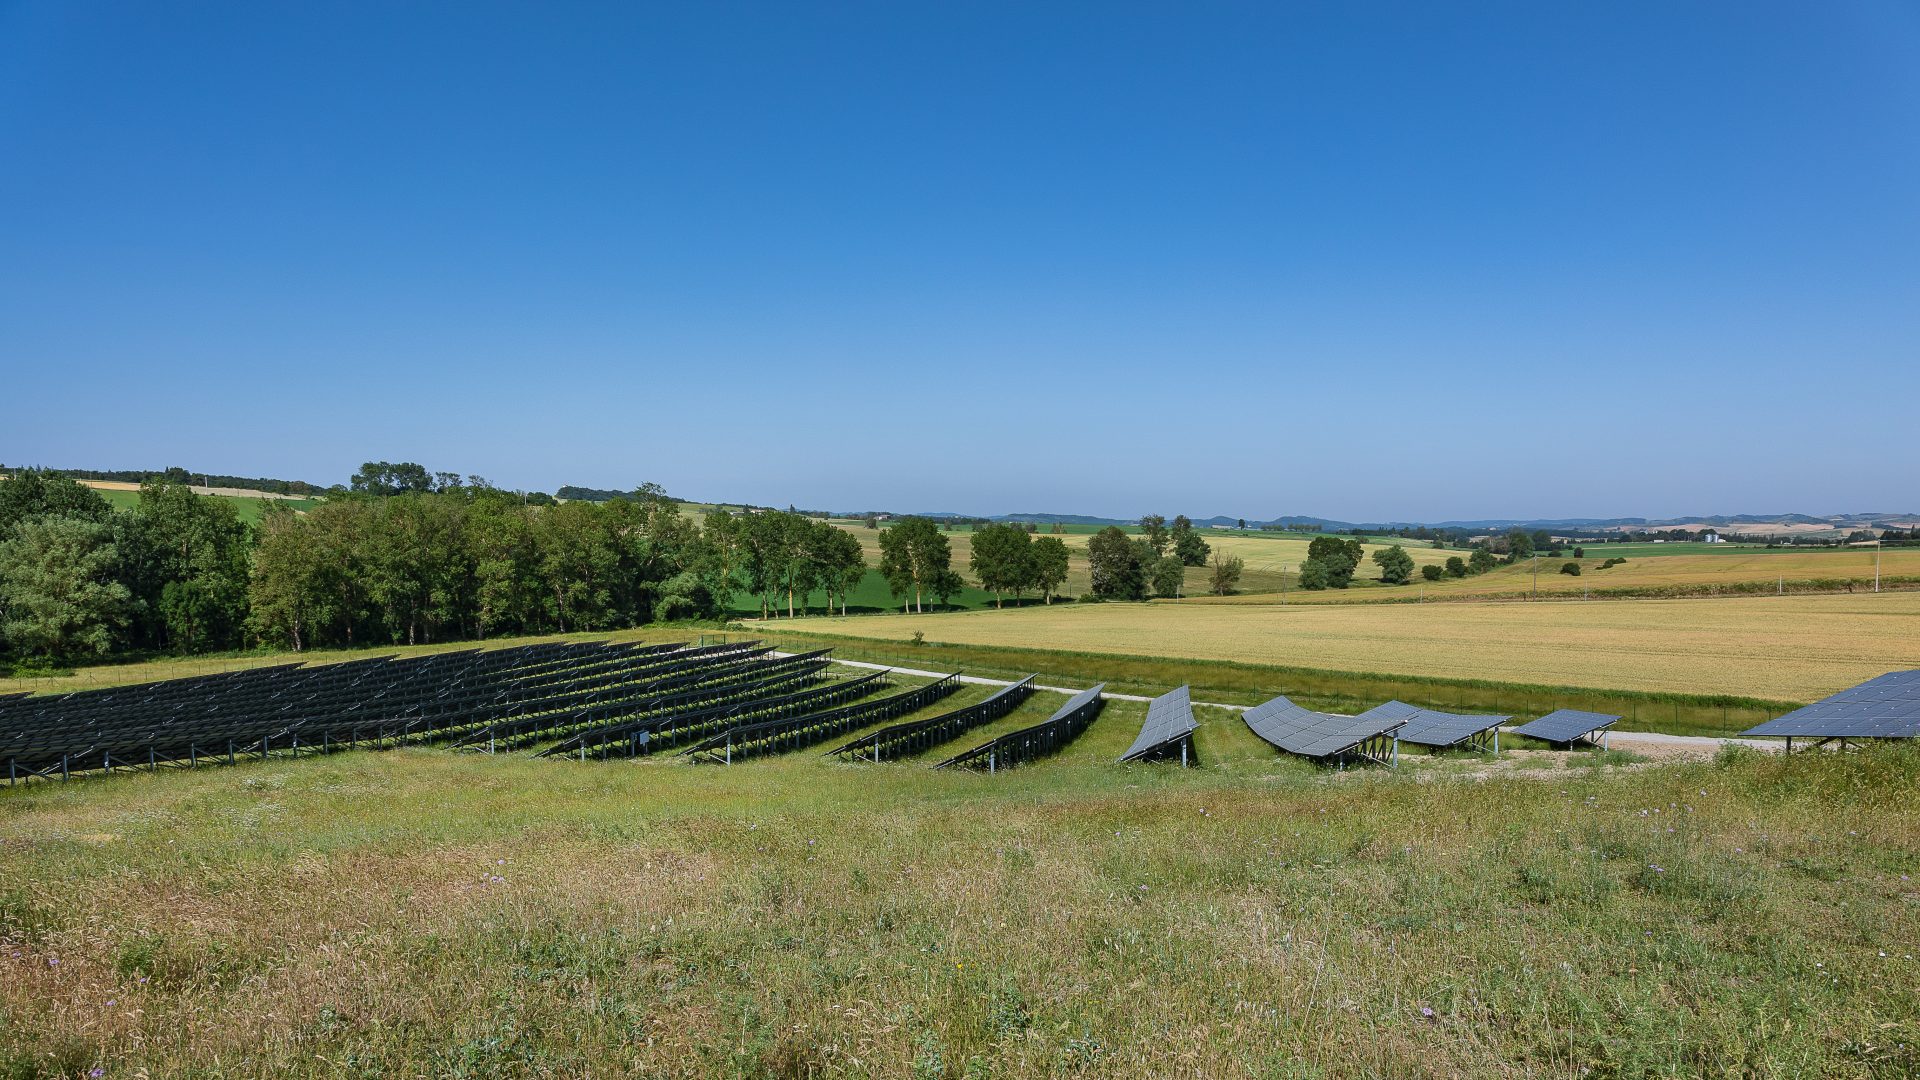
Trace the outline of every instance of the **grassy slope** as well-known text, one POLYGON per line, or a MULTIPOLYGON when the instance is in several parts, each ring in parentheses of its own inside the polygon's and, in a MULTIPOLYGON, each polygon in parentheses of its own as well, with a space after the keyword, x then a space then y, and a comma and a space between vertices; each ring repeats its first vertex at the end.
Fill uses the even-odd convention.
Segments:
POLYGON ((902 617, 799 620, 789 628, 813 634, 899 642, 919 631, 929 641, 1156 657, 1226 660, 1319 669, 1492 680, 1499 682, 1810 700, 1896 668, 1920 666, 1920 593, 1669 601, 1513 604, 1191 606, 1175 604, 1108 604, 902 617))
MULTIPOLYGON (((277 504, 302 513, 318 504, 320 500, 312 499, 270 499, 246 496, 232 496, 215 494, 203 497, 223 499, 233 503, 241 519, 250 524, 258 524, 268 504, 277 504)), ((137 506, 139 498, 138 490, 110 489, 94 489, 116 510, 132 510, 137 506)))
POLYGON ((594 764, 460 756, 433 750, 367 753, 0 791, 0 1076, 219 1077, 763 1076, 1910 1075, 1920 1067, 1920 904, 1920 763, 1910 754, 1826 755, 1642 770, 1570 769, 1450 783, 1451 765, 1329 774, 1208 742, 1228 724, 1203 729, 1202 755, 1225 769, 1113 768, 1139 717, 1115 710, 1058 760, 991 778, 791 756, 724 769, 658 762, 594 764))

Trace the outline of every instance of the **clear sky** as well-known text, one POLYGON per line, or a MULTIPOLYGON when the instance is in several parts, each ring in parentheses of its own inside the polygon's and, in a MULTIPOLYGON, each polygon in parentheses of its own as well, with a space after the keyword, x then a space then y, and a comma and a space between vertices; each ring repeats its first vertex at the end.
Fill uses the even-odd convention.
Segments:
POLYGON ((682 496, 851 509, 1425 519, 1920 509, 1920 8, 1910 2, 1186 4, 124 4, 0 1, 0 462, 103 468, 162 466, 340 482, 364 459, 414 460, 529 490, 658 482, 682 496))

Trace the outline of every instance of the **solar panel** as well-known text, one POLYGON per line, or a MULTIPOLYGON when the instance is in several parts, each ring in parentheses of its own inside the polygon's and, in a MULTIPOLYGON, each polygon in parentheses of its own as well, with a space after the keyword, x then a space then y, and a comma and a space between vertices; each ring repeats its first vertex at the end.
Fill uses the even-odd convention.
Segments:
POLYGON ((1118 760, 1122 763, 1149 758, 1176 745, 1181 745, 1183 765, 1189 761, 1191 748, 1187 743, 1197 724, 1193 716, 1188 685, 1184 685, 1151 701, 1140 733, 1130 748, 1118 760))
POLYGON ((1602 731, 1619 721, 1619 716, 1567 709, 1560 709, 1514 730, 1518 734, 1556 744, 1570 744, 1602 731))
POLYGON ((1309 758, 1325 759, 1356 751, 1369 741, 1389 736, 1404 724, 1404 720, 1389 716, 1350 716, 1316 712, 1300 706, 1283 695, 1245 711, 1242 718, 1256 735, 1280 749, 1309 758))
POLYGON ((1460 714, 1424 709, 1394 700, 1366 711, 1357 718, 1396 719, 1405 724, 1395 736, 1402 742, 1437 748, 1450 747, 1474 740, 1511 718, 1503 715, 1460 714))
POLYGON ((1806 737, 1833 739, 1920 738, 1920 669, 1886 674, 1743 732, 1745 736, 1806 737))
POLYGON ((1006 734, 940 763, 934 768, 963 767, 996 771, 1000 768, 1027 762, 1058 751, 1084 731, 1098 715, 1104 704, 1103 683, 1076 694, 1045 722, 1006 734))

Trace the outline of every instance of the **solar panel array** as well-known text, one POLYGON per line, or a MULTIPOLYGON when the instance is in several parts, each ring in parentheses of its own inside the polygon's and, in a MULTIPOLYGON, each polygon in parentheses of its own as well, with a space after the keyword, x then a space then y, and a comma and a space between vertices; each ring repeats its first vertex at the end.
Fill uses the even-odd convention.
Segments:
POLYGON ((889 726, 830 751, 830 755, 877 762, 906 756, 924 751, 1010 713, 1032 694, 1035 675, 1030 674, 972 705, 930 718, 889 726))
POLYGON ((550 643, 487 651, 468 650, 396 659, 383 656, 315 667, 292 664, 48 697, 0 699, 0 770, 8 779, 59 778, 86 771, 181 766, 366 746, 432 741, 489 751, 568 738, 567 748, 613 744, 643 750, 705 736, 749 717, 761 719, 837 706, 874 688, 864 680, 837 680, 823 687, 826 650, 782 657, 752 641, 712 646, 550 643))
POLYGON ((1046 721, 999 737, 940 763, 936 768, 959 767, 981 769, 992 772, 1002 768, 1031 761, 1058 751, 1080 735, 1096 719, 1104 704, 1104 682, 1075 695, 1046 721))
MULTIPOLYGON (((738 759, 804 748, 881 720, 916 712, 956 691, 961 685, 958 672, 890 697, 852 704, 822 712, 808 712, 798 716, 732 726, 685 750, 682 755, 710 762, 729 764, 738 759)), ((888 672, 877 672, 867 678, 885 680, 890 676, 888 672)))
POLYGON ((322 666, 284 665, 0 703, 0 756, 9 778, 66 776, 77 771, 192 764, 283 751, 328 750, 341 746, 435 738, 464 727, 476 715, 514 706, 513 685, 528 672, 543 676, 625 654, 631 647, 584 643, 549 643, 490 651, 468 650, 399 659, 379 657, 322 666))
POLYGON ((1403 725, 1394 736, 1401 742, 1436 748, 1445 748, 1476 741, 1511 718, 1504 715, 1461 714, 1425 709, 1394 700, 1368 710, 1354 719, 1399 720, 1403 725))
POLYGON ((1328 759, 1359 752, 1368 742, 1389 737, 1406 721, 1391 717, 1349 716, 1316 712, 1298 705, 1284 696, 1278 696, 1243 713, 1244 722, 1259 737, 1282 750, 1309 758, 1328 759))
POLYGON ((1920 669, 1888 673, 1745 731, 1746 736, 1796 737, 1839 739, 1920 738, 1920 669))
POLYGON ((715 733, 747 722, 776 720, 830 708, 861 697, 887 685, 879 672, 857 679, 832 679, 824 672, 829 662, 816 652, 770 661, 746 682, 732 680, 656 698, 614 722, 590 725, 538 752, 535 756, 606 760, 611 757, 635 757, 703 740, 715 733))
POLYGON ((1150 702, 1141 730, 1132 745, 1119 759, 1120 763, 1143 760, 1169 755, 1178 749, 1183 764, 1189 763, 1191 755, 1191 736, 1198 726, 1193 714, 1188 686, 1183 685, 1150 702))
POLYGON ((1620 720, 1620 716, 1567 709, 1561 709, 1514 729, 1514 733, 1560 745, 1568 745, 1603 731, 1620 720))

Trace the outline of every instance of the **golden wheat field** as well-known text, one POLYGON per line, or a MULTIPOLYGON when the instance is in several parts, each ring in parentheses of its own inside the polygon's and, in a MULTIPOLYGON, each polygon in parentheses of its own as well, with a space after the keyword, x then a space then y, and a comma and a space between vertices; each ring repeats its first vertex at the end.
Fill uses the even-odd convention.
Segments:
POLYGON ((1530 684, 1811 700, 1891 670, 1920 666, 1920 593, 1884 593, 1701 600, 1377 605, 1271 605, 1098 604, 925 615, 805 619, 791 625, 809 633, 898 641, 922 632, 928 641, 1244 662, 1348 671, 1481 679, 1530 684))
MULTIPOLYGON (((1500 567, 1480 576, 1375 588, 1287 593, 1287 602, 1338 603, 1401 600, 1420 595, 1435 599, 1518 595, 1537 590, 1541 594, 1570 596, 1628 589, 1656 594, 1664 590, 1719 588, 1744 591, 1778 582, 1792 592, 1796 582, 1848 580, 1869 588, 1874 577, 1875 553, 1871 548, 1795 551, 1754 548, 1725 553, 1638 557, 1604 570, 1605 557, 1539 559, 1537 578, 1531 561, 1500 567), (1578 577, 1559 572, 1564 562, 1578 562, 1583 571, 1578 577)), ((1887 549, 1881 557, 1880 572, 1887 579, 1920 577, 1920 549, 1887 549)), ((1196 596, 1179 602, 1202 604, 1268 604, 1280 601, 1278 595, 1246 589, 1231 597, 1196 596)), ((1446 556, 1467 554, 1410 547, 1418 563, 1444 561, 1446 556)), ((1356 577, 1377 577, 1377 570, 1368 563, 1356 577)), ((1590 556, 1606 549, 1598 545, 1586 549, 1590 556)))

